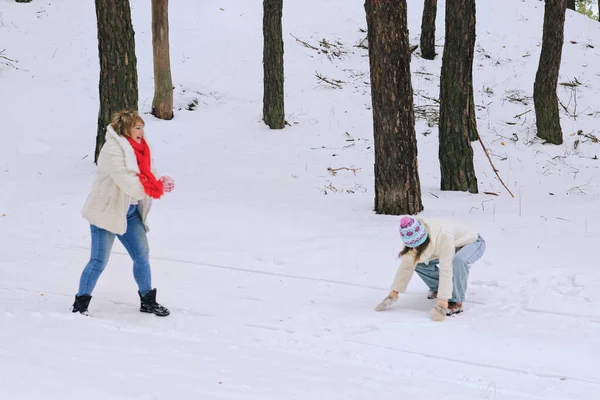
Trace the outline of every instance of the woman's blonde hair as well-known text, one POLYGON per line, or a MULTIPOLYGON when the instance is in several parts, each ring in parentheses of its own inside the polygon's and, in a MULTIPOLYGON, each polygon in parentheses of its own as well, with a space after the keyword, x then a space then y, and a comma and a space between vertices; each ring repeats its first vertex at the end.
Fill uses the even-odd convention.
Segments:
POLYGON ((130 129, 137 123, 139 122, 143 125, 145 125, 144 121, 137 111, 131 110, 123 110, 114 114, 112 120, 111 125, 115 131, 118 135, 128 137, 130 129))

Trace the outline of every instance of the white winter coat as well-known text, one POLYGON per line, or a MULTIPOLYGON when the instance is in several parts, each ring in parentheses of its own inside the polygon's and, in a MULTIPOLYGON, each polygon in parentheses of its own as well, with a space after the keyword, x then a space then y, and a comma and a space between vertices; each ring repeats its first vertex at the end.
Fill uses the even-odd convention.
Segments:
POLYGON ((138 176, 140 172, 134 150, 126 138, 117 134, 110 124, 106 132, 106 141, 98 157, 96 175, 91 189, 82 211, 82 216, 91 224, 116 234, 121 235, 125 233, 127 228, 127 211, 132 202, 138 201, 141 216, 144 227, 148 231, 146 220, 151 206, 151 200, 145 193, 142 185, 138 176))
POLYGON ((439 278, 438 299, 443 300, 447 300, 452 297, 453 287, 453 260, 457 249, 474 242, 478 239, 478 232, 473 228, 460 221, 451 219, 431 218, 418 218, 424 225, 429 236, 430 242, 417 261, 414 257, 414 251, 410 251, 402 256, 400 265, 392 285, 392 290, 402 293, 405 291, 410 280, 418 263, 427 263, 431 260, 439 259, 439 278))

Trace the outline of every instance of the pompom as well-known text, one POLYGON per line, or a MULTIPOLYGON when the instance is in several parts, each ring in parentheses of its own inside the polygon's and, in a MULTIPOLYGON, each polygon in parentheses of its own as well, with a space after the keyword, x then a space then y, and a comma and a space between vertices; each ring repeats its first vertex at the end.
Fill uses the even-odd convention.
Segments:
POLYGON ((405 216, 401 218, 400 224, 401 228, 405 228, 411 225, 413 221, 413 218, 406 216, 405 216))

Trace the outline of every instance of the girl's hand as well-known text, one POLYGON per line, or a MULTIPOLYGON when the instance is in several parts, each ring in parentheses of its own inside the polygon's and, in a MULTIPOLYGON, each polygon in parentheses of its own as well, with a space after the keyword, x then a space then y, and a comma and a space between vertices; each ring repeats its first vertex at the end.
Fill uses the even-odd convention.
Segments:
POLYGON ((448 308, 448 301, 444 300, 437 300, 437 305, 444 308, 448 308))
POLYGON ((439 322, 444 321, 448 312, 448 302, 443 300, 438 300, 436 305, 434 306, 430 312, 430 315, 433 321, 439 322))
POLYGON ((397 299, 398 297, 398 292, 392 291, 391 291, 389 295, 381 301, 381 302, 375 309, 375 311, 381 311, 392 305, 397 299))

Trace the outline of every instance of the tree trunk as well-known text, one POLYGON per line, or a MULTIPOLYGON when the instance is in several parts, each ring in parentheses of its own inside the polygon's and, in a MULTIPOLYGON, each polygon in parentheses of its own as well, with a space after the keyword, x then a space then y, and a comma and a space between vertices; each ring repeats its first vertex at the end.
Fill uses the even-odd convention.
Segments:
POLYGON ((284 102, 284 60, 283 56, 284 50, 282 26, 282 22, 283 0, 263 0, 263 37, 264 41, 263 58, 264 80, 263 117, 264 122, 272 129, 283 129, 285 125, 284 102))
POLYGON ((557 88, 564 37, 564 26, 566 10, 566 0, 546 0, 543 30, 542 48, 534 85, 534 105, 536 116, 537 136, 553 144, 562 144, 563 140, 560 122, 557 88))
POLYGON ((152 114, 160 119, 169 120, 173 118, 173 88, 170 63, 169 34, 168 0, 152 0, 152 34, 153 56, 154 78, 155 89, 152 107, 152 114))
POLYGON ((576 0, 567 0, 567 8, 574 10, 576 10, 576 0))
POLYGON ((417 158, 417 144, 414 123, 413 94, 411 81, 409 40, 408 33, 406 0, 388 1, 366 0, 365 7, 367 17, 371 86, 375 150, 375 213, 392 215, 415 214, 423 210, 417 158))
POLYGON ((95 0, 97 20, 100 69, 99 90, 100 109, 98 116, 97 136, 95 156, 95 162, 105 141, 105 132, 107 125, 111 122, 113 114, 124 109, 138 110, 138 95, 137 62, 135 51, 134 31, 132 26, 130 5, 129 0, 95 0))
POLYGON ((433 60, 436 56, 435 47, 435 32, 436 24, 437 4, 437 0, 425 0, 424 5, 424 9, 422 19, 420 44, 422 57, 429 60, 433 60))
POLYGON ((472 82, 472 67, 474 55, 476 18, 475 0, 457 0, 455 1, 446 1, 446 20, 445 37, 440 86, 439 154, 441 173, 441 189, 446 190, 478 192, 477 183, 473 162, 473 151, 470 141, 476 128, 476 122, 472 108, 474 104, 472 82))
POLYGON ((470 128, 469 137, 470 141, 477 141, 479 137, 478 132, 476 116, 476 111, 474 99, 474 95, 473 86, 471 80, 470 89, 470 105, 469 109, 470 113, 469 120, 470 118, 470 128))

